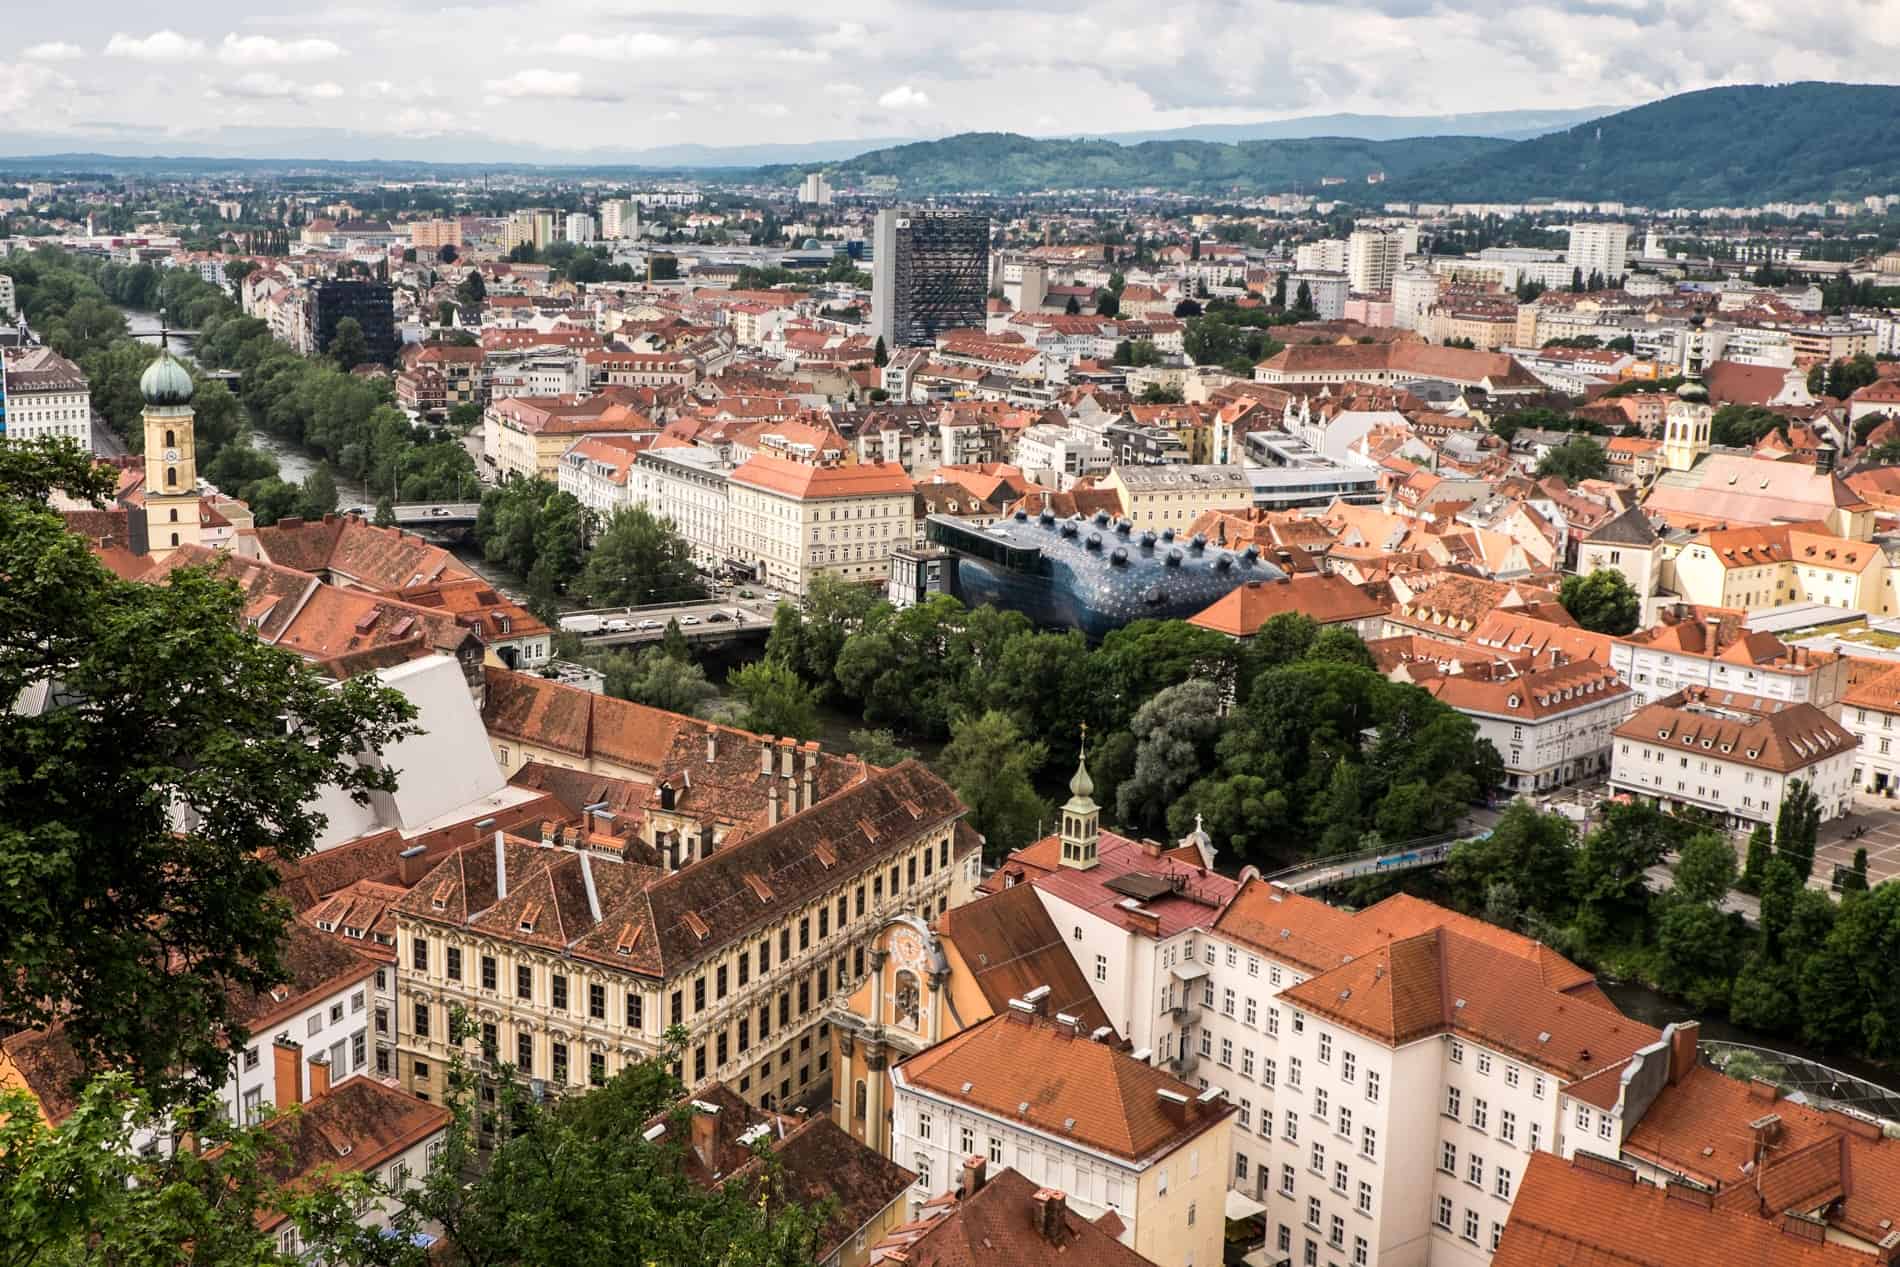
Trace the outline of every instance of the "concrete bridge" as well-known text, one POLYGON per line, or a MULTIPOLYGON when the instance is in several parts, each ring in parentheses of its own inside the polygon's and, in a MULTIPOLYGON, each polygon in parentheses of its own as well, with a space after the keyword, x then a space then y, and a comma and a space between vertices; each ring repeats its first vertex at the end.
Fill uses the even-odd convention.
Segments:
POLYGON ((1461 840, 1482 838, 1487 834, 1447 833, 1355 853, 1314 859, 1264 875, 1262 879, 1293 891, 1302 893, 1373 875, 1383 875, 1441 865, 1461 840))
POLYGON ((475 523, 480 509, 480 501, 470 502, 401 503, 393 505, 395 523, 402 528, 422 532, 432 529, 446 530, 471 528, 475 523))

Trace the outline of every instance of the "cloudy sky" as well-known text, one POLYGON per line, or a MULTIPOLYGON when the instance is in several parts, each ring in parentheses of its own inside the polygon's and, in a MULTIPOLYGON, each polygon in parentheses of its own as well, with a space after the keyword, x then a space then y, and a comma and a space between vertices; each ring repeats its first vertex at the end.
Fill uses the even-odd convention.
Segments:
POLYGON ((0 51, 0 132, 94 137, 158 132, 172 147, 220 128, 333 129, 416 138, 481 136, 583 149, 934 135, 977 128, 1051 134, 1148 129, 1346 111, 1405 114, 1631 104, 1712 84, 1800 79, 1894 80, 1900 41, 1892 0, 1850 0, 1798 5, 1779 0, 1173 0, 857 0, 853 3, 711 0, 213 0, 97 0, 85 6, 9 5, 8 51, 0 51))

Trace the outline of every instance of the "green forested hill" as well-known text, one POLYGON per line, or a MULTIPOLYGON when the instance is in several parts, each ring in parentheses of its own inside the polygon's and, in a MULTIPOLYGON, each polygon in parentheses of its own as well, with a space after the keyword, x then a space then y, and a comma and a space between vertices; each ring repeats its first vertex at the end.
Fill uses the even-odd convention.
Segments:
POLYGON ((1447 137, 1378 142, 1347 138, 1248 141, 1234 144, 1193 141, 1158 141, 1125 146, 1109 141, 1037 139, 1009 133, 973 133, 868 152, 844 163, 765 169, 758 178, 793 183, 809 170, 826 170, 835 184, 857 184, 888 177, 906 194, 973 193, 1017 193, 1064 188, 1163 189, 1182 192, 1251 194, 1317 188, 1321 179, 1343 178, 1341 189, 1366 189, 1365 177, 1383 171, 1390 180, 1436 165, 1457 163, 1506 150, 1513 143, 1491 138, 1447 137))
POLYGON ((1005 133, 973 133, 872 151, 841 163, 775 167, 743 173, 744 178, 793 184, 807 171, 826 170, 837 185, 858 185, 882 177, 904 194, 1015 193, 1068 188, 1155 189, 1198 194, 1318 191, 1322 179, 1343 178, 1329 193, 1366 204, 1399 198, 1457 201, 1521 201, 1542 198, 1621 200, 1662 207, 1820 200, 1900 192, 1900 86, 1811 83, 1720 88, 1682 94, 1523 142, 1456 136, 1384 141, 1338 138, 1246 141, 1234 144, 1181 140, 1122 145, 1111 141, 1040 139, 1005 133), (1365 176, 1383 171, 1387 183, 1368 187, 1365 176))
POLYGON ((1769 201, 1806 201, 1900 192, 1900 87, 1809 82, 1783 85, 1727 87, 1682 94, 1517 144, 1503 151, 1396 180, 1390 194, 1417 198, 1506 201, 1543 197, 1630 201, 1655 206, 1751 205, 1769 201))

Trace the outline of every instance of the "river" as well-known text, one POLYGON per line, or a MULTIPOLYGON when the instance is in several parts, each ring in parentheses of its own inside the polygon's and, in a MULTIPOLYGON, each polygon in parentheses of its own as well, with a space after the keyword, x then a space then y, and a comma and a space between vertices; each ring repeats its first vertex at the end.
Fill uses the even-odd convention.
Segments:
MULTIPOLYGON (((250 444, 275 458, 282 479, 299 484, 323 461, 321 456, 253 424, 250 430, 250 444)), ((448 547, 462 565, 488 581, 509 598, 521 602, 521 579, 487 562, 471 540, 452 542, 448 547)), ((368 515, 378 500, 362 482, 333 469, 332 474, 337 490, 339 507, 345 510, 360 507, 368 515)), ((156 342, 161 324, 155 312, 122 307, 132 338, 156 342)), ((168 340, 171 351, 181 360, 195 365, 190 334, 172 334, 168 340)))

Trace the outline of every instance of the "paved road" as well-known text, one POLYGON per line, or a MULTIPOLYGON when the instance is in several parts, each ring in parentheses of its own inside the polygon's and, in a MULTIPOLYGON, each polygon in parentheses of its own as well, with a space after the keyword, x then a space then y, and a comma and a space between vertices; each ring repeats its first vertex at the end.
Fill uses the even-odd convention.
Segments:
POLYGON ((669 620, 678 620, 687 638, 710 638, 730 635, 736 631, 754 632, 769 629, 775 614, 776 604, 762 597, 765 591, 753 590, 754 599, 741 599, 733 590, 719 589, 711 600, 682 607, 646 608, 625 608, 603 613, 610 619, 654 622, 659 627, 642 630, 591 633, 581 635, 589 646, 633 645, 659 640, 669 620), (744 614, 742 620, 713 621, 708 618, 715 614, 729 615, 736 609, 744 614))
POLYGON ((91 419, 91 444, 93 455, 102 458, 117 458, 129 455, 129 450, 122 438, 113 430, 104 415, 94 409, 91 419))

